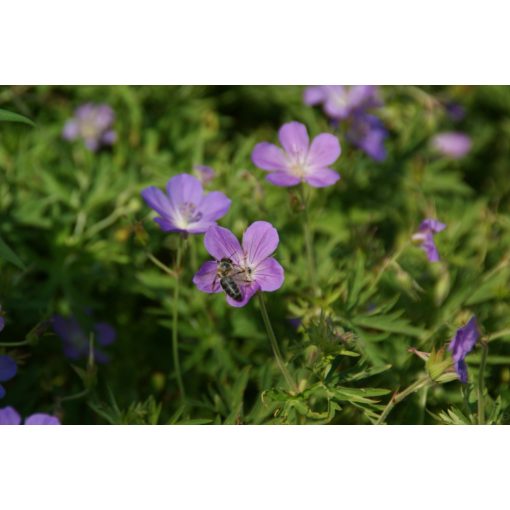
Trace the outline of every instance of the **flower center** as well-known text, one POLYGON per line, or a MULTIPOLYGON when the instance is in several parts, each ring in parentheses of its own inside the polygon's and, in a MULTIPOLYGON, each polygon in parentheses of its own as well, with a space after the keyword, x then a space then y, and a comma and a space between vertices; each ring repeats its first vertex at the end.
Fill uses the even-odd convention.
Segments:
POLYGON ((184 202, 179 205, 179 211, 181 215, 183 224, 187 226, 191 223, 195 223, 201 220, 203 214, 197 210, 197 206, 190 202, 184 202))

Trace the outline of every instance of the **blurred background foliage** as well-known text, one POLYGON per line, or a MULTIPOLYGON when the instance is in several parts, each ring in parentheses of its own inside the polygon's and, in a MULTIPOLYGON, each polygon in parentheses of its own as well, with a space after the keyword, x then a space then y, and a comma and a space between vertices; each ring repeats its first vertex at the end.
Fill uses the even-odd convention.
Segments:
MULTIPOLYGON (((321 110, 303 105, 303 86, 164 87, 110 86, 17 86, 0 88, 0 108, 30 118, 36 125, 0 122, 0 236, 22 264, 0 257, 0 301, 7 318, 2 343, 31 339, 30 346, 0 348, 18 361, 18 376, 5 385, 8 392, 0 405, 14 405, 24 416, 36 411, 57 413, 65 423, 321 423, 362 424, 375 422, 394 392, 406 388, 426 372, 425 362, 408 349, 430 352, 446 345, 457 329, 474 314, 489 344, 486 374, 488 422, 510 423, 510 265, 510 87, 381 87, 384 107, 377 111, 389 133, 386 160, 379 164, 346 142, 343 129, 332 126, 321 110), (302 392, 289 395, 274 361, 255 299, 243 309, 229 308, 222 295, 201 294, 191 283, 192 274, 207 257, 201 236, 191 237, 181 289, 179 334, 184 381, 188 396, 184 406, 178 394, 171 351, 171 319, 173 279, 149 261, 148 253, 173 266, 177 236, 160 232, 139 192, 148 185, 163 186, 172 175, 191 171, 197 163, 212 166, 217 176, 205 188, 225 192, 232 200, 231 210, 219 223, 240 235, 253 220, 268 220, 279 230, 280 244, 276 256, 287 272, 282 289, 266 295, 273 326, 302 392), (343 176, 334 187, 311 190, 311 213, 320 288, 310 293, 302 232, 300 203, 296 190, 273 187, 249 159, 255 143, 265 140, 275 142, 278 128, 290 119, 306 123, 311 137, 325 130, 339 135, 343 153, 333 167, 343 176), (87 369, 86 360, 71 362, 64 357, 60 340, 46 322, 56 313, 91 320, 85 311, 117 328, 117 341, 107 349, 111 361, 87 369), (62 140, 62 128, 77 106, 86 102, 105 103, 114 108, 117 143, 94 154, 81 143, 62 140), (443 261, 433 265, 410 239, 424 217, 438 217, 448 228, 435 238, 443 261), (435 154, 429 143, 435 133, 451 130, 466 132, 473 140, 472 152, 458 161, 435 154), (454 101, 467 111, 463 119, 454 123, 444 106, 454 101)), ((432 384, 398 404, 388 418, 388 423, 476 423, 476 389, 481 350, 478 346, 467 358, 471 381, 465 386, 456 381, 432 384)))

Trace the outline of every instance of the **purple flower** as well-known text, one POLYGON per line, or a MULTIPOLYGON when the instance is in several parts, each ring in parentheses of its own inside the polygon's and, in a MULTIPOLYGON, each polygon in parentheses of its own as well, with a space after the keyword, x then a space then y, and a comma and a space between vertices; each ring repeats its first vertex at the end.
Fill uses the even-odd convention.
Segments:
POLYGON ((323 187, 332 185, 340 179, 340 174, 327 167, 337 160, 341 152, 340 143, 336 137, 328 133, 322 133, 315 137, 310 144, 306 126, 298 122, 290 122, 281 127, 278 134, 280 142, 284 150, 268 142, 259 143, 254 148, 252 154, 252 161, 257 167, 270 172, 266 179, 275 185, 285 187, 297 185, 301 182, 305 182, 314 187, 323 187))
POLYGON ((370 157, 376 161, 380 162, 385 160, 387 155, 384 142, 388 134, 382 122, 376 116, 364 113, 358 113, 353 115, 346 135, 348 140, 354 145, 361 149, 370 157))
POLYGON ((112 127, 115 117, 113 110, 107 104, 98 104, 86 103, 76 109, 73 118, 67 121, 64 127, 62 135, 64 139, 69 140, 83 139, 85 144, 88 149, 94 152, 98 150, 101 146, 112 145, 116 140, 116 134, 112 127))
POLYGON ((379 97, 377 87, 374 86, 362 85, 347 87, 339 85, 333 85, 329 86, 310 86, 305 89, 304 98, 305 104, 313 106, 321 103, 325 112, 329 117, 335 120, 343 120, 348 118, 354 113, 358 111, 381 106, 382 103, 379 97))
POLYGON ((473 316, 466 325, 458 329, 454 337, 449 344, 448 350, 452 352, 452 356, 454 363, 454 368, 458 375, 461 382, 466 383, 467 381, 467 366, 465 362, 465 357, 474 347, 479 336, 479 332, 475 315, 473 316))
MULTIPOLYGON (((60 425, 60 420, 53 416, 43 413, 35 413, 26 418, 24 424, 27 425, 60 425)), ((12 407, 9 406, 4 408, 0 409, 0 425, 21 425, 21 417, 19 413, 12 407)))
POLYGON ((443 132, 434 136, 432 140, 432 146, 435 150, 443 155, 452 159, 459 159, 468 154, 471 148, 472 144, 471 138, 466 134, 458 132, 443 132))
POLYGON ((200 165, 195 165, 194 168, 194 173, 195 173, 197 177, 203 185, 207 184, 211 181, 212 181, 215 176, 215 172, 214 169, 208 166, 200 165))
POLYGON ((434 219, 424 219, 422 222, 417 233, 413 234, 412 240, 420 243, 422 248, 425 252, 430 262, 436 262, 440 260, 439 254, 434 241, 434 235, 439 232, 445 229, 446 225, 434 219))
MULTIPOLYGON (((61 339, 64 353, 66 357, 72 360, 85 359, 89 356, 89 335, 87 330, 82 328, 77 319, 73 316, 67 318, 56 314, 53 318, 53 328, 55 332, 61 339)), ((110 345, 116 340, 116 331, 111 325, 105 322, 93 323, 92 331, 94 332, 94 344, 103 347, 110 345)), ((103 350, 96 347, 94 349, 94 359, 99 363, 105 363, 109 361, 109 358, 103 350)))
POLYGON ((465 116, 466 112, 464 107, 458 103, 454 102, 447 102, 444 107, 448 115, 454 122, 458 122, 462 120, 465 116))
POLYGON ((278 245, 279 239, 278 232, 270 223, 263 221, 256 221, 250 225, 244 233, 241 246, 238 240, 230 230, 217 226, 210 227, 204 237, 204 243, 208 253, 214 257, 214 261, 205 262, 193 278, 193 282, 199 290, 209 293, 225 292, 227 302, 233 307, 242 307, 246 305, 253 295, 259 291, 273 292, 280 288, 284 280, 284 271, 282 267, 272 256, 278 245))
MULTIPOLYGON (((14 360, 10 357, 6 355, 0 355, 0 382, 5 382, 11 379, 16 375, 17 371, 17 366, 14 360)), ((4 387, 0 384, 0 399, 4 397, 6 393, 4 387)))
POLYGON ((216 224, 216 221, 225 215, 229 209, 231 202, 223 193, 214 191, 204 195, 201 181, 190 174, 179 174, 169 180, 166 187, 167 192, 166 196, 160 189, 153 186, 144 189, 141 194, 146 203, 160 215, 154 219, 163 231, 189 233, 196 234, 206 232, 209 227, 216 224))

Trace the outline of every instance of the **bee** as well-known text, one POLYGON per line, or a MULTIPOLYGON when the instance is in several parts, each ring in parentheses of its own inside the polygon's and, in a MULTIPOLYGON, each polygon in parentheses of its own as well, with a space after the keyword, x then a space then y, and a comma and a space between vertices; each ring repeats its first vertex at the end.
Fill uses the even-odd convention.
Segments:
POLYGON ((235 265, 232 259, 225 257, 218 261, 217 262, 217 272, 216 276, 219 280, 221 286, 225 293, 234 300, 240 302, 244 298, 237 282, 235 281, 234 276, 241 273, 242 271, 235 272, 235 265))

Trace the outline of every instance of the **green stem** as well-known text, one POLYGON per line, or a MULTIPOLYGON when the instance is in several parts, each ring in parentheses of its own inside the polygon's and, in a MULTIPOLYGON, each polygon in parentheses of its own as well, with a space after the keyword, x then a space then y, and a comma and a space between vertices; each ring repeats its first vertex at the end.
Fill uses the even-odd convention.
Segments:
POLYGON ((177 277, 177 276, 176 272, 172 270, 158 259, 150 253, 145 254, 147 255, 148 259, 152 262, 158 267, 164 271, 164 272, 173 277, 177 277))
POLYGON ((57 400, 59 405, 63 402, 67 402, 69 401, 76 400, 85 396, 89 393, 90 389, 87 388, 75 394, 70 395, 70 396, 59 398, 57 400))
POLYGON ((478 425, 485 425, 485 406, 484 383, 484 376, 487 358, 488 350, 488 346, 487 342, 484 338, 481 342, 482 350, 481 361, 479 370, 478 387, 478 425))
POLYGON ((429 385, 431 381, 428 377, 426 377, 416 381, 401 392, 393 395, 383 412, 375 424, 380 424, 384 423, 387 417, 395 406, 400 402, 413 393, 424 387, 429 385))
POLYGON ((283 375, 288 385, 292 391, 296 392, 298 391, 297 387, 285 365, 269 318, 263 295, 262 293, 259 293, 259 301, 262 315, 264 322, 271 344, 275 358, 279 368, 283 375))
POLYGON ((28 345, 32 342, 30 340, 26 339, 26 340, 15 342, 0 342, 0 347, 8 347, 6 348, 13 347, 19 347, 27 345, 28 345))
POLYGON ((180 394, 184 401, 186 397, 181 373, 179 357, 178 332, 178 314, 180 278, 183 244, 182 239, 179 239, 177 250, 175 270, 175 283, 173 301, 172 339, 172 349, 176 376, 180 394))
POLYGON ((313 233, 311 229, 309 217, 308 204, 306 197, 304 184, 302 183, 300 187, 300 193, 303 206, 303 227, 308 268, 310 280, 310 284, 313 289, 317 289, 317 279, 316 270, 313 247, 313 233))

